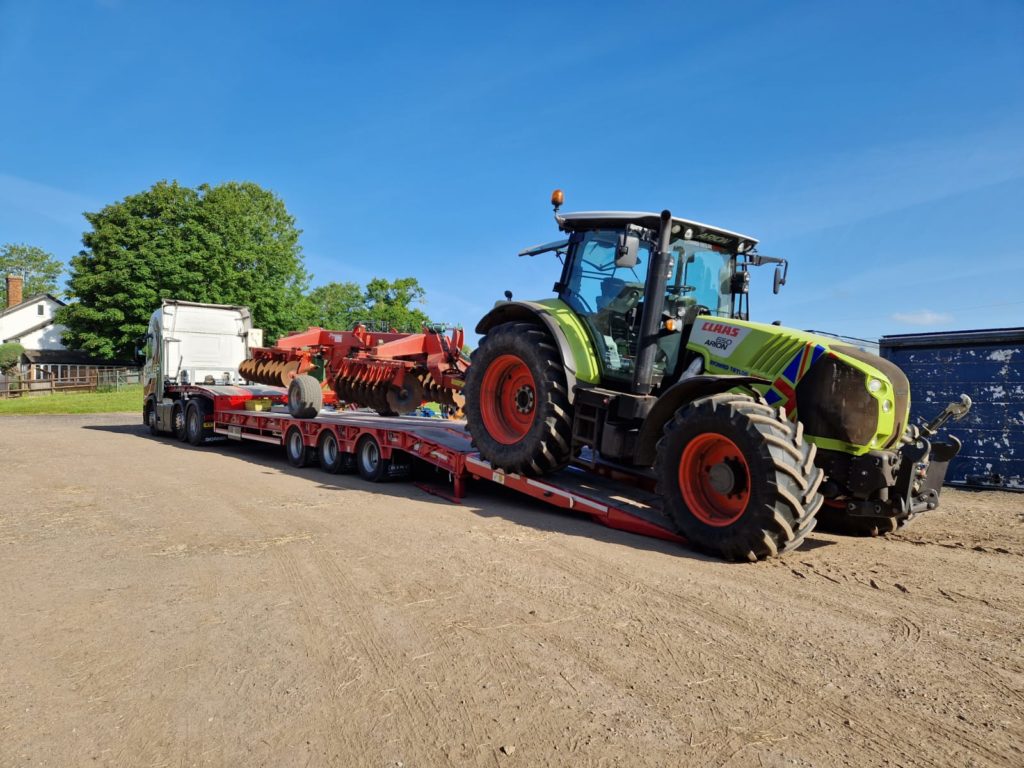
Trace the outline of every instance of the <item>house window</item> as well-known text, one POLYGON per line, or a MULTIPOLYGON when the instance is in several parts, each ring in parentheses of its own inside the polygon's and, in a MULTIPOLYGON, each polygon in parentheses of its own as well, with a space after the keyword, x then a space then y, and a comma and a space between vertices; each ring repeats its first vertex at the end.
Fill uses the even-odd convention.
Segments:
POLYGON ((44 314, 44 305, 40 303, 37 307, 37 314, 41 316, 44 314))

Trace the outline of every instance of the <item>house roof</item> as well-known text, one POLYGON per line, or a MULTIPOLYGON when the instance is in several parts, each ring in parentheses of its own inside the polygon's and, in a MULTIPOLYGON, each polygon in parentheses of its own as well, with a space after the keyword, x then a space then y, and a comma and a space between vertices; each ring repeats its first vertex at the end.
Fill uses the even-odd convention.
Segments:
POLYGON ((53 318, 45 320, 31 327, 24 329, 18 333, 2 340, 2 343, 5 343, 19 340, 26 335, 54 324, 53 318))
POLYGON ((31 364, 55 364, 94 365, 128 367, 137 367, 137 363, 130 361, 107 360, 99 358, 78 350, 25 350, 22 355, 31 364))
POLYGON ((37 294, 24 300, 19 304, 0 310, 0 317, 12 313, 25 306, 35 302, 43 298, 48 298, 61 306, 66 306, 66 302, 63 301, 49 293, 37 294))

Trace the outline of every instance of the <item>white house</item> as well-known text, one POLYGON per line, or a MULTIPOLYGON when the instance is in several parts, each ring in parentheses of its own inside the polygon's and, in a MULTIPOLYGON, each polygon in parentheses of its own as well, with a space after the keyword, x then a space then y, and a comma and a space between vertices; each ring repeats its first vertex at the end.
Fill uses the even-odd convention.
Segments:
POLYGON ((0 311, 0 343, 18 343, 24 348, 17 378, 27 382, 48 381, 62 381, 70 379, 97 379, 98 367, 124 366, 132 363, 100 360, 82 351, 67 349, 61 340, 66 327, 55 322, 55 312, 66 303, 49 294, 41 294, 23 300, 23 277, 9 275, 6 279, 7 293, 7 306, 0 311))
POLYGON ((7 307, 0 311, 0 343, 14 342, 19 344, 27 350, 66 350, 61 340, 65 327, 54 323, 54 317, 57 309, 64 306, 64 302, 49 294, 42 294, 22 300, 22 277, 7 276, 7 307))

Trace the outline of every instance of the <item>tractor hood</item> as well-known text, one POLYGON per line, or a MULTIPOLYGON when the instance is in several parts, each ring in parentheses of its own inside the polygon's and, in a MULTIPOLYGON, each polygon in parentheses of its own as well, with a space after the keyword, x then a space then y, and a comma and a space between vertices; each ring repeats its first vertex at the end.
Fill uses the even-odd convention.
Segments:
POLYGON ((777 326, 729 318, 697 317, 687 344, 689 350, 703 356, 705 373, 724 375, 754 375, 772 383, 757 387, 771 405, 785 408, 790 418, 801 421, 809 438, 821 447, 856 454, 894 446, 900 439, 907 425, 910 404, 909 383, 904 373, 895 365, 874 354, 829 337, 777 326))

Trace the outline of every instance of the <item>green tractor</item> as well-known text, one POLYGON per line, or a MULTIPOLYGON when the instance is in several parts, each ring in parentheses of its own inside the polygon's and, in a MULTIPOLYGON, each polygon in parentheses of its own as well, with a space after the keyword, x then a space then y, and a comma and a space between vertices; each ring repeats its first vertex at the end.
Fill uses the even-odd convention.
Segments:
POLYGON ((786 282, 786 260, 758 255, 754 238, 670 215, 628 212, 558 213, 563 198, 558 190, 551 198, 563 239, 523 251, 520 256, 556 255, 562 264, 553 299, 513 302, 510 292, 475 327, 482 336, 466 378, 466 419, 481 457, 505 472, 538 477, 557 472, 574 462, 608 467, 655 482, 668 521, 697 547, 730 559, 755 560, 795 549, 819 521, 843 532, 877 535, 895 530, 920 512, 936 507, 947 464, 960 448, 959 442, 937 443, 929 440, 947 419, 962 417, 970 403, 953 404, 927 426, 910 425, 909 381, 897 365, 830 337, 748 320, 749 268, 775 264, 774 292, 786 282))

